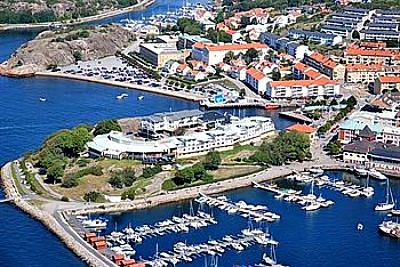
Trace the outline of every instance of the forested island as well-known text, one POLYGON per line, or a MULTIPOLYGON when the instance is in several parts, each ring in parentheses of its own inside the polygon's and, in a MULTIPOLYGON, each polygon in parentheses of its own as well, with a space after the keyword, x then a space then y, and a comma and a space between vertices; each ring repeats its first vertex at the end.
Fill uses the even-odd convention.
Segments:
POLYGON ((98 15, 103 13, 128 7, 137 4, 138 0, 28 0, 24 1, 10 0, 0 1, 0 24, 16 24, 33 23, 54 22, 58 21, 63 22, 68 22, 82 18, 98 15))

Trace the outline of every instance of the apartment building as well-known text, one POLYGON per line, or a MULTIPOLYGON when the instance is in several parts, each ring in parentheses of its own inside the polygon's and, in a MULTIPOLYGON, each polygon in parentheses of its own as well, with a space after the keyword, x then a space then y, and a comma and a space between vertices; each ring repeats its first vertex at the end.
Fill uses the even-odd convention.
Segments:
POLYGON ((374 82, 376 78, 380 76, 385 74, 386 70, 385 66, 382 64, 358 64, 355 63, 351 64, 347 64, 346 67, 346 82, 351 83, 369 83, 374 82))
POLYGON ((258 94, 263 95, 265 94, 267 83, 272 80, 268 77, 262 72, 254 68, 251 68, 246 71, 246 81, 258 94))
POLYGON ((316 31, 301 30, 291 29, 293 30, 289 30, 288 36, 292 39, 307 39, 314 42, 318 42, 322 45, 336 45, 342 43, 343 40, 342 37, 337 35, 318 32, 316 31))
POLYGON ((139 47, 139 52, 142 57, 147 61, 158 68, 160 68, 164 66, 167 61, 171 60, 178 60, 183 59, 188 55, 184 51, 178 50, 175 43, 142 43, 139 47))
POLYGON ((207 63, 209 65, 215 65, 222 62, 225 56, 229 52, 233 52, 234 55, 238 55, 240 53, 245 53, 252 48, 258 50, 260 54, 260 57, 267 54, 269 48, 267 45, 260 43, 233 44, 225 44, 221 45, 205 43, 198 42, 193 45, 192 54, 192 58, 199 61, 207 63))
POLYGON ((335 96, 340 94, 340 85, 335 81, 324 78, 316 80, 301 80, 279 81, 271 81, 267 83, 266 96, 271 99, 294 98, 310 98, 328 96, 335 96))
POLYGON ((298 63, 296 63, 292 68, 292 73, 295 79, 298 80, 317 80, 322 78, 327 79, 329 78, 326 75, 322 74, 315 69, 307 65, 300 62, 298 63))
POLYGON ((400 51, 395 49, 364 49, 354 46, 350 46, 345 50, 344 55, 344 59, 347 64, 355 64, 353 63, 362 64, 373 64, 396 65, 400 65, 400 51))
POLYGON ((374 86, 374 93, 377 94, 381 94, 385 92, 383 91, 391 91, 396 89, 396 90, 400 91, 400 76, 380 76, 375 79, 374 86))
POLYGON ((305 56, 303 60, 304 63, 314 68, 321 73, 327 75, 330 79, 335 80, 344 80, 345 78, 345 66, 336 62, 329 58, 317 52, 313 52, 312 54, 306 55, 305 56))

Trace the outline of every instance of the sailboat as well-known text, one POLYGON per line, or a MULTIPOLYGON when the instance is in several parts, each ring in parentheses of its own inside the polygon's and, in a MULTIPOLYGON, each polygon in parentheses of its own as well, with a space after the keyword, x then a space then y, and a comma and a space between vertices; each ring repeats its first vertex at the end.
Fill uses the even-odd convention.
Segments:
POLYGON ((386 185, 386 202, 382 203, 378 203, 375 207, 375 211, 387 211, 393 209, 395 205, 391 188, 389 183, 389 179, 388 178, 386 185))
POLYGON ((367 178, 366 185, 365 187, 361 189, 361 194, 366 197, 372 197, 370 196, 374 195, 374 188, 370 186, 369 185, 369 173, 367 173, 367 178))
POLYGON ((273 242, 272 244, 271 242, 271 247, 270 254, 269 256, 265 254, 263 256, 263 264, 255 265, 258 266, 264 266, 285 267, 285 266, 280 264, 277 262, 277 258, 275 248, 275 246, 278 244, 273 242))

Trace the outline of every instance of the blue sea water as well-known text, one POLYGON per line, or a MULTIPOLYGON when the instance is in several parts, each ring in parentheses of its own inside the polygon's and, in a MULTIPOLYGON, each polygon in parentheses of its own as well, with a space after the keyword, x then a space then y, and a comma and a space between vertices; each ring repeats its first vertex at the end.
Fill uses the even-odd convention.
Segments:
MULTIPOLYGON (((80 123, 94 123, 102 119, 144 115, 162 111, 196 108, 198 104, 168 97, 88 83, 44 78, 22 79, 10 79, 0 76, 0 165, 38 147, 45 137, 53 131, 74 126, 80 123), (131 96, 124 101, 116 101, 114 97, 122 92, 126 92, 131 96), (136 101, 138 94, 146 96, 143 101, 136 101), (49 100, 43 103, 39 101, 39 97, 45 97, 49 100)), ((265 204, 282 215, 282 220, 271 225, 271 232, 280 243, 277 250, 279 258, 283 263, 298 266, 399 266, 398 255, 400 248, 399 242, 379 235, 376 227, 384 215, 373 212, 373 205, 383 199, 383 186, 376 183, 376 196, 367 200, 362 198, 354 200, 344 197, 335 192, 323 191, 325 197, 334 199, 336 203, 332 208, 307 214, 294 205, 276 201, 266 192, 249 188, 228 193, 228 197, 235 200, 243 199, 250 203, 265 204), (355 229, 358 222, 365 223, 365 230, 359 234, 355 229)), ((0 204, 0 267, 17 266, 84 266, 58 239, 47 231, 42 225, 8 204, 0 204)), ((146 258, 154 253, 155 245, 158 241, 160 250, 171 250, 172 243, 179 240, 186 240, 193 243, 207 241, 209 237, 216 239, 225 234, 235 234, 248 225, 246 220, 236 216, 229 216, 215 209, 219 224, 187 235, 166 236, 146 241, 137 247, 138 254, 146 258)), ((188 203, 166 205, 149 210, 129 213, 113 217, 121 228, 130 223, 134 226, 142 224, 151 224, 159 220, 170 217, 188 209, 188 203)), ((220 261, 218 266, 250 265, 259 261, 265 248, 255 246, 241 253, 228 252, 220 261)), ((4 61, 18 46, 34 37, 34 33, 0 33, 0 61, 4 61)), ((151 15, 181 5, 181 3, 161 0, 145 11, 131 13, 131 18, 151 15)), ((270 115, 277 124, 277 129, 283 129, 293 122, 278 119, 277 114, 253 109, 228 111, 238 116, 257 115, 270 115)), ((204 260, 200 259, 190 266, 204 266, 204 260)), ((399 198, 399 184, 394 184, 395 197, 399 198)), ((119 21, 121 17, 105 21, 119 21)))

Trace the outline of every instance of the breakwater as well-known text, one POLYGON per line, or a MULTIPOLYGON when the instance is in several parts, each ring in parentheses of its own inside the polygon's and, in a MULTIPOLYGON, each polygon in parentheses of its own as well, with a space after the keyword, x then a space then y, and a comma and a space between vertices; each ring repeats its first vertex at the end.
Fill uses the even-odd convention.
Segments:
POLYGON ((122 82, 106 80, 78 75, 70 74, 59 73, 45 72, 35 72, 35 76, 70 79, 81 81, 92 82, 107 85, 137 90, 149 92, 157 94, 169 96, 196 102, 200 101, 206 98, 196 95, 190 94, 183 92, 176 92, 160 89, 155 88, 153 87, 133 84, 122 82))
POLYGON ((13 200, 15 206, 31 216, 33 218, 39 221, 49 230, 53 233, 72 251, 86 263, 90 266, 114 266, 113 262, 101 254, 90 247, 77 241, 78 238, 81 239, 79 235, 75 233, 62 217, 61 212, 54 216, 32 205, 28 202, 24 200, 18 191, 11 172, 11 168, 13 168, 12 163, 8 163, 1 169, 1 178, 2 184, 6 197, 13 200), (56 220, 56 216, 60 217, 60 221, 56 220), (67 232, 66 228, 70 228, 71 232, 67 232), (63 226, 60 224, 62 223, 66 224, 63 226))

